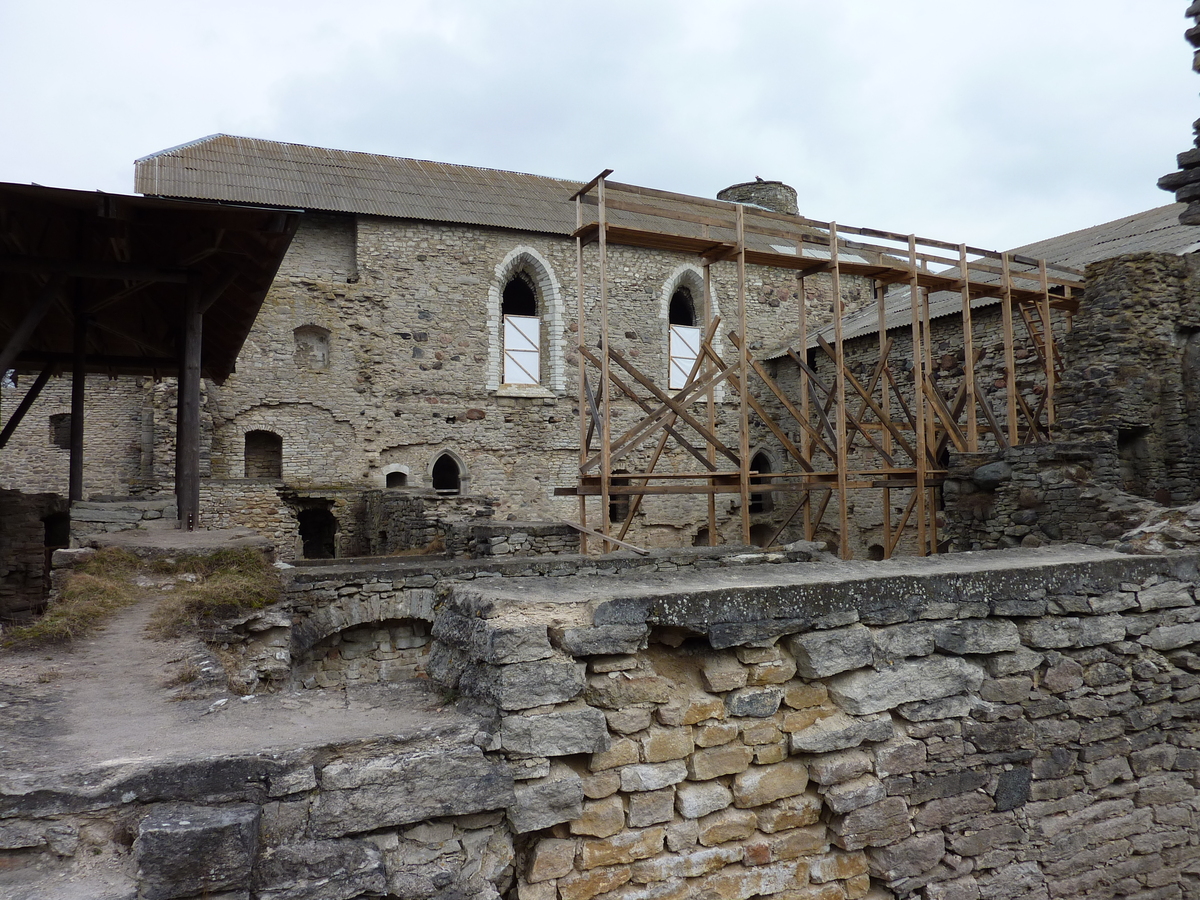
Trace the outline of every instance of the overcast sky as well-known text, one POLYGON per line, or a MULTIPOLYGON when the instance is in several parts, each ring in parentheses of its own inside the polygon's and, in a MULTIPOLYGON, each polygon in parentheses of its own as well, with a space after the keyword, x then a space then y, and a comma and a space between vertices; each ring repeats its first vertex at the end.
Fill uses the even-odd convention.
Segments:
POLYGON ((286 0, 131 2, 127 0, 0 0, 0 180, 130 193, 134 158, 218 132, 588 180, 606 166, 622 181, 706 196, 755 175, 795 185, 803 215, 1004 249, 1171 202, 1154 181, 1175 168, 1175 154, 1191 146, 1200 77, 1191 72, 1185 0, 613 0, 602 3, 532 0, 286 0))

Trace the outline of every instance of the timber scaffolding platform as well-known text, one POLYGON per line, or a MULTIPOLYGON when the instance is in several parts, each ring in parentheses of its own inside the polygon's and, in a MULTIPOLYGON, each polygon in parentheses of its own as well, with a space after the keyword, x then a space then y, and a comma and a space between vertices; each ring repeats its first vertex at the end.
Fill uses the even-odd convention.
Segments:
POLYGON ((799 516, 806 539, 813 540, 821 528, 837 532, 840 556, 850 558, 849 511, 853 492, 881 491, 885 559, 904 547, 921 555, 938 552, 938 502, 948 448, 978 453, 982 440, 997 448, 1052 439, 1054 427, 1054 389, 1063 369, 1052 326, 1052 309, 1069 321, 1079 302, 1084 273, 1037 259, 867 228, 853 228, 747 206, 611 182, 607 169, 576 193, 580 461, 578 483, 555 494, 578 496, 583 551, 590 533, 602 541, 604 552, 622 545, 644 495, 706 495, 709 544, 717 543, 717 494, 739 494, 743 543, 751 544, 751 494, 764 489, 793 497, 776 519, 771 546, 799 516), (660 386, 609 341, 608 245, 621 245, 694 254, 705 278, 699 351, 682 388, 660 386), (747 335, 746 266, 793 270, 799 285, 796 339, 777 356, 795 366, 797 389, 787 390, 751 352, 747 335), (864 381, 854 375, 845 355, 843 276, 855 276, 872 284, 878 322, 878 352, 864 381), (986 296, 1000 301, 1003 335, 1004 409, 996 412, 978 383, 971 301, 986 296), (935 380, 930 335, 931 294, 943 302, 950 293, 961 298, 963 378, 955 394, 944 396, 935 380), (730 266, 736 269, 736 308, 726 337, 734 352, 723 357, 716 351, 722 320, 713 312, 711 266, 730 266), (804 281, 827 274, 832 292, 832 342, 809 320, 804 281), (760 472, 751 468, 751 426, 774 435, 787 459, 783 472, 760 472), (585 247, 597 245, 599 336, 585 334, 585 247), (1015 337, 1019 319, 1038 357, 1037 385, 1017 385, 1015 337), (912 370, 898 378, 889 361, 899 308, 911 341, 912 370), (723 384, 736 395, 736 435, 720 434, 717 409, 732 405, 717 398, 723 384), (683 451, 697 464, 688 471, 655 471, 666 451, 683 451), (644 415, 615 435, 613 424, 617 402, 644 415), (870 446, 870 463, 854 465, 849 457, 856 439, 870 446), (810 363, 809 350, 826 355, 835 374, 823 376, 810 363), (599 498, 599 528, 588 527, 589 497, 599 498))

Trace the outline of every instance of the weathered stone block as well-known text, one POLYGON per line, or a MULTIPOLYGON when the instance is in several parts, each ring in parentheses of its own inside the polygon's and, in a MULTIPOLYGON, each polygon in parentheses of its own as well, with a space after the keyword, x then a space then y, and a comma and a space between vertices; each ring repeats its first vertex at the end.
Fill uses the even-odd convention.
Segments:
POLYGON ((793 709, 800 710, 815 707, 820 707, 828 701, 828 692, 824 685, 820 683, 809 684, 794 681, 784 686, 783 703, 793 709))
POLYGON ((892 797, 833 818, 829 825, 835 836, 835 842, 844 850, 857 850, 869 846, 884 846, 906 838, 912 833, 907 803, 900 797, 892 797))
POLYGON ((573 868, 577 845, 577 841, 557 839, 543 839, 536 844, 531 855, 530 864, 525 876, 527 881, 535 883, 566 876, 573 868))
POLYGON ((570 823, 570 830, 572 834, 586 835, 605 838, 621 832, 625 826, 625 809, 621 797, 613 795, 603 799, 583 802, 581 815, 570 823))
POLYGON ((1020 648, 1011 652, 994 654, 983 661, 988 674, 995 678, 999 678, 1009 675, 1028 672, 1038 667, 1044 659, 1044 655, 1025 648, 1020 648))
POLYGON ((672 697, 672 685, 667 679, 656 676, 631 676, 623 671, 600 676, 593 676, 588 679, 585 695, 588 704, 607 709, 621 709, 628 706, 644 703, 667 703, 672 697))
POLYGON ((514 799, 507 811, 514 832, 521 833, 547 828, 558 823, 580 818, 582 814, 583 791, 580 777, 561 764, 550 776, 542 780, 519 783, 514 787, 514 799))
POLYGON ((882 778, 904 774, 920 770, 926 763, 927 751, 924 743, 897 736, 896 738, 874 748, 876 774, 882 778))
POLYGON ((255 897, 264 900, 349 900, 368 894, 386 894, 387 887, 383 856, 379 849, 366 841, 341 839, 326 841, 304 841, 270 849, 259 858, 254 873, 255 897))
POLYGON ((680 815, 690 819, 697 819, 730 806, 733 801, 733 795, 729 788, 718 782, 707 781, 705 782, 691 782, 680 784, 676 790, 675 805, 680 815))
POLYGON ((665 704, 657 708, 656 716, 661 725, 673 727, 692 725, 712 719, 723 719, 726 715, 724 703, 720 698, 698 692, 675 695, 665 704))
POLYGON ((1136 598, 1137 606, 1143 611, 1147 611, 1193 605, 1194 601, 1192 585, 1183 583, 1170 581, 1164 581, 1150 587, 1138 590, 1136 598))
POLYGON ((709 847, 735 840, 741 840, 749 837, 755 832, 757 821, 755 814, 751 811, 729 808, 711 814, 698 820, 699 834, 699 842, 704 846, 709 847))
POLYGON ((887 881, 917 877, 931 870, 940 862, 946 851, 945 839, 941 831, 927 834, 920 834, 888 846, 875 849, 870 856, 870 872, 877 878, 887 881))
POLYGON ((706 689, 716 693, 722 693, 746 686, 749 677, 746 667, 741 664, 734 654, 714 652, 701 660, 700 670, 706 689))
POLYGON ((1166 625, 1155 628, 1143 637, 1139 638, 1139 642, 1160 652, 1177 649, 1195 644, 1200 643, 1200 622, 1194 622, 1175 625, 1166 625))
POLYGON ((1091 617, 1086 619, 1067 616, 1024 621, 1019 627, 1021 637, 1025 644, 1038 649, 1051 648, 1085 647, 1124 640, 1126 635, 1125 625, 1120 615, 1091 617))
POLYGON ((990 619, 965 619, 939 623, 935 626, 934 633, 935 643, 940 650, 956 654, 989 654, 1017 650, 1022 645, 1016 624, 1010 621, 990 619))
POLYGON ((850 780, 871 771, 873 767, 872 759, 867 753, 860 750, 842 750, 819 755, 807 756, 801 760, 807 765, 809 778, 817 784, 828 785, 850 780))
POLYGON ((621 781, 621 790, 626 792, 655 791, 678 783, 688 778, 688 766, 683 760, 673 760, 661 763, 628 765, 620 769, 621 781))
POLYGON ((811 679, 821 678, 870 665, 873 659, 874 646, 870 630, 863 625, 852 625, 847 627, 792 636, 787 642, 796 662, 797 672, 803 677, 811 679))
POLYGON ((594 868, 587 871, 577 872, 560 879, 557 884, 559 897, 563 900, 587 900, 600 894, 607 894, 630 880, 632 870, 627 866, 613 866, 602 868, 594 868))
POLYGON ((738 736, 739 730, 737 723, 731 722, 719 722, 721 723, 701 725, 696 728, 694 741, 695 746, 703 748, 717 746, 728 743, 738 736))
POLYGON ((553 643, 572 656, 577 657, 634 653, 638 650, 644 648, 649 630, 646 625, 606 625, 602 626, 567 628, 551 628, 550 633, 553 643))
POLYGON ((768 807, 759 809, 757 813, 759 830, 768 834, 811 825, 819 821, 822 806, 821 799, 815 792, 809 792, 780 800, 768 807))
POLYGON ((861 715, 891 709, 904 703, 936 699, 978 689, 985 674, 980 666, 967 660, 954 657, 931 656, 923 659, 904 661, 881 670, 861 670, 834 676, 829 685, 831 698, 848 712, 861 715))
POLYGON ((698 750, 694 752, 687 762, 688 777, 697 781, 705 781, 725 775, 735 774, 748 768, 753 758, 753 750, 740 743, 732 743, 717 747, 698 750))
POLYGON ((639 861, 633 865, 633 881, 643 883, 665 882, 672 879, 685 878, 697 878, 741 861, 743 853, 742 847, 736 845, 701 849, 682 855, 670 855, 639 861))
POLYGON ((734 805, 740 808, 762 806, 784 798, 800 794, 806 789, 808 782, 807 768, 801 761, 789 759, 774 765, 752 767, 736 775, 733 781, 734 805))
POLYGON ((426 751, 380 757, 364 761, 346 760, 325 765, 320 776, 322 789, 313 802, 310 828, 315 837, 334 837, 447 815, 461 815, 506 807, 513 801, 513 780, 508 768, 501 763, 487 758, 473 745, 439 751, 426 751))
POLYGON ((637 763, 640 759, 639 744, 635 740, 627 738, 621 738, 612 741, 608 750, 593 753, 590 760, 589 767, 593 772, 597 772, 637 763))
POLYGON ((812 882, 817 884, 843 880, 868 873, 868 862, 865 854, 858 852, 849 853, 834 853, 812 860, 809 869, 809 876, 812 882))
POLYGON ((187 804, 166 804, 141 820, 134 847, 139 873, 139 896, 145 900, 171 900, 219 891, 246 890, 251 887, 251 873, 258 850, 260 807, 246 803, 224 807, 210 807, 187 804))
POLYGON ((654 763, 686 758, 695 749, 690 728, 653 728, 641 739, 642 757, 645 762, 654 763))
POLYGON ((578 709, 531 716, 509 715, 501 721, 501 746, 507 751, 534 756, 560 756, 578 753, 588 753, 605 750, 609 745, 605 716, 597 709, 587 707, 578 709))
POLYGON ((846 813, 864 806, 881 801, 886 797, 887 792, 882 783, 872 775, 865 775, 830 786, 824 793, 825 802, 834 813, 846 813))
POLYGON ((504 710, 517 710, 565 702, 579 695, 584 687, 585 664, 563 659, 547 659, 499 666, 487 665, 467 666, 459 680, 459 688, 464 694, 489 700, 504 710))
POLYGON ((824 753, 856 747, 867 741, 885 741, 893 735, 893 725, 888 717, 853 718, 843 713, 836 714, 820 719, 810 727, 794 732, 789 736, 792 753, 824 753))
POLYGON ((669 788, 660 791, 633 793, 628 798, 627 820, 630 827, 638 828, 670 822, 674 816, 675 789, 669 788))
POLYGON ((603 866, 623 865, 654 856, 662 851, 666 833, 663 827, 658 826, 644 830, 627 831, 606 839, 582 840, 578 859, 580 867, 585 870, 603 866))
POLYGON ((898 624, 872 630, 872 639, 875 645, 876 655, 881 662, 889 663, 902 658, 927 656, 935 651, 935 627, 932 623, 919 622, 898 624))
POLYGON ((746 687, 729 692, 724 699, 728 714, 732 716, 754 717, 763 718, 771 716, 778 710, 782 697, 781 689, 774 687, 746 687))

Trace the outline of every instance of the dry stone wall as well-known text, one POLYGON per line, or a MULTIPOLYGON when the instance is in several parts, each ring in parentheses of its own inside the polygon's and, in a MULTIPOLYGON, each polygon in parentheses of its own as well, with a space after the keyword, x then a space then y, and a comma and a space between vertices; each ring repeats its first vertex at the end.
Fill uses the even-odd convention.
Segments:
POLYGON ((39 612, 46 601, 49 588, 47 573, 47 517, 66 515, 68 505, 65 497, 50 493, 34 494, 0 489, 0 622, 25 620, 39 612))
POLYGON ((873 572, 857 565, 809 576, 777 569, 752 591, 718 574, 620 587, 584 584, 546 590, 458 586, 435 622, 431 675, 498 709, 498 726, 489 749, 508 759, 517 786, 508 819, 528 850, 517 863, 518 897, 548 900, 719 897, 857 898, 881 888, 884 896, 938 898, 1191 897, 1200 889, 1197 796, 1200 609, 1195 603, 1196 561, 1122 557, 1079 549, 1005 559, 983 556, 873 572))

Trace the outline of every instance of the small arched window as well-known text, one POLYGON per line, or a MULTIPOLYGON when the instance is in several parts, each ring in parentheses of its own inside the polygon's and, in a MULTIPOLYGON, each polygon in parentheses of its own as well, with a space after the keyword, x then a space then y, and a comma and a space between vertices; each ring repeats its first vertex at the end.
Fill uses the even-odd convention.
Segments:
POLYGON ((434 490, 441 494, 456 495, 460 493, 461 489, 462 473, 456 460, 449 453, 443 453, 434 463, 431 473, 431 479, 434 490))
POLYGON ((539 384, 541 380, 541 331, 536 287, 532 277, 522 270, 513 274, 502 289, 501 310, 503 325, 503 364, 502 381, 507 384, 539 384))
POLYGON ((386 473, 385 482, 387 488, 402 488, 407 486, 407 474, 402 471, 395 471, 386 473))
POLYGON ((672 390, 678 390, 685 386, 700 351, 700 328, 696 326, 695 306, 691 290, 685 286, 680 286, 673 293, 670 300, 668 312, 669 326, 669 364, 668 387, 672 390))
POLYGON ((273 432, 262 430, 253 430, 245 433, 244 474, 246 478, 280 479, 282 475, 282 438, 273 432))
MULTIPOLYGON (((769 484, 771 479, 768 474, 772 467, 772 460, 766 452, 760 451, 753 456, 751 463, 751 470, 760 473, 750 477, 750 485, 760 485, 769 484)), ((755 491, 749 495, 749 510, 750 514, 770 512, 773 507, 772 494, 766 491, 755 491)))

